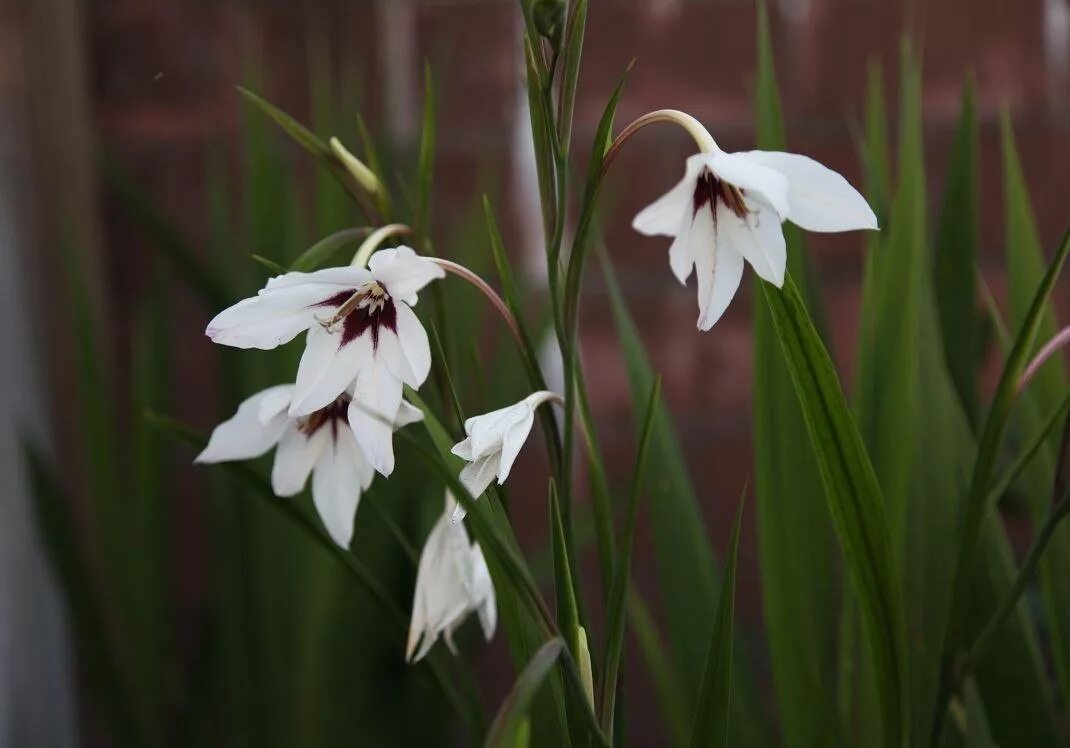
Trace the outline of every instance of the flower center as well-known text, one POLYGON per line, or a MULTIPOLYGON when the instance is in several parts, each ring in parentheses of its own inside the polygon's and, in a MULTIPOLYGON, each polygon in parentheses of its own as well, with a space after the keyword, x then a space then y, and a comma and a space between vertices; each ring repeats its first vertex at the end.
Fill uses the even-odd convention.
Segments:
POLYGON ((744 200, 744 191, 732 185, 717 177, 712 171, 707 168, 700 175, 697 181, 693 199, 693 214, 697 214, 702 207, 708 205, 716 219, 716 206, 718 199, 739 218, 745 219, 749 211, 744 200))
POLYGON ((370 330, 374 349, 378 347, 380 327, 384 326, 396 333, 396 309, 392 298, 383 286, 375 281, 370 281, 359 288, 338 293, 315 306, 336 307, 336 311, 329 319, 319 320, 321 325, 331 333, 335 332, 337 324, 342 323, 340 347, 356 339, 366 331, 370 330))
POLYGON ((324 426, 330 426, 333 438, 337 438, 337 431, 339 422, 348 422, 348 409, 351 399, 347 393, 343 393, 330 404, 298 421, 298 430, 306 436, 310 437, 324 426))

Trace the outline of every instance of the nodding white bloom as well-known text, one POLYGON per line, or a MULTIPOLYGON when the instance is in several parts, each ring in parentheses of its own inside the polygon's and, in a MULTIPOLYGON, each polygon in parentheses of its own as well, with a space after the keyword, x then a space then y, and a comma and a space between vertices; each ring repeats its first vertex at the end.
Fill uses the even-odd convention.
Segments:
POLYGON ((785 277, 786 249, 781 223, 786 219, 809 231, 830 232, 878 228, 876 217, 864 198, 839 174, 805 156, 782 152, 755 151, 732 153, 723 152, 710 137, 702 150, 706 151, 687 158, 685 176, 674 188, 636 215, 632 227, 643 234, 675 237, 669 251, 670 267, 681 283, 685 283, 694 267, 698 280, 699 330, 709 330, 722 315, 739 287, 745 260, 761 278, 781 288, 785 277))
MULTIPOLYGON (((452 448, 452 453, 469 462, 462 470, 459 477, 461 482, 473 497, 477 498, 486 490, 496 477, 499 484, 504 483, 519 452, 526 440, 533 425, 535 409, 541 404, 551 400, 561 401, 560 396, 553 392, 539 391, 510 406, 467 419, 464 425, 467 438, 452 448)), ((459 509, 458 516, 464 516, 459 509)))
MULTIPOLYGON (((359 446, 347 418, 351 395, 344 392, 325 407, 305 416, 293 417, 288 412, 295 389, 295 385, 280 385, 263 390, 242 402, 235 415, 215 428, 206 447, 196 458, 196 463, 214 463, 257 458, 275 446, 275 459, 271 477, 272 489, 277 496, 290 497, 302 492, 311 472, 313 502, 332 539, 340 546, 347 547, 351 541, 355 514, 362 492, 368 488, 375 473, 359 446)), ((392 422, 395 428, 422 420, 422 412, 403 400, 396 410, 392 422)))
POLYGON ((330 405, 347 389, 351 394, 348 417, 357 442, 373 468, 389 476, 394 466, 391 423, 401 405, 403 384, 417 389, 429 375, 431 360, 427 334, 411 307, 417 303, 417 292, 431 281, 444 276, 444 271, 429 259, 417 255, 412 249, 404 246, 375 252, 367 267, 332 267, 309 273, 291 272, 270 279, 256 296, 243 300, 215 316, 205 332, 215 342, 241 348, 271 349, 289 341, 307 329, 307 345, 300 361, 289 416, 307 416, 330 405))
POLYGON ((454 498, 447 490, 444 511, 432 529, 423 548, 419 562, 406 655, 408 662, 417 662, 425 656, 441 635, 452 653, 456 653, 452 637, 454 632, 472 612, 477 613, 486 641, 490 640, 495 632, 497 616, 494 590, 483 554, 477 543, 470 543, 464 523, 451 521, 457 505, 454 498))

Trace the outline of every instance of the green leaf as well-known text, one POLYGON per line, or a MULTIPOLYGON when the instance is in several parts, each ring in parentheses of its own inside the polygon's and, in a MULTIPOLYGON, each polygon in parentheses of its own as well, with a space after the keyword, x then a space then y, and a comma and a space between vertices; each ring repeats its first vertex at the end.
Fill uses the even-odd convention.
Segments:
POLYGON ((246 88, 238 86, 237 90, 244 98, 272 120, 301 147, 311 155, 323 166, 329 170, 353 198, 367 217, 374 215, 366 196, 350 175, 343 164, 326 143, 291 116, 246 88))
POLYGON ((639 499, 643 492, 644 474, 654 420, 656 416, 660 393, 660 378, 654 380, 647 400, 635 458, 627 507, 627 514, 612 585, 607 606, 605 644, 601 701, 601 722, 604 733, 612 740, 615 721, 615 704, 619 686, 620 666, 623 648, 626 610, 626 598, 631 576, 631 560, 638 514, 639 499))
POLYGON ((576 0, 571 5, 570 12, 565 34, 564 52, 560 63, 563 74, 560 91, 560 101, 558 115, 558 137, 563 153, 568 154, 570 144, 576 95, 577 90, 587 14, 588 0, 576 0))
MULTIPOLYGON (((763 618, 770 655, 782 739, 787 746, 809 746, 836 741, 836 672, 834 658, 842 579, 835 539, 813 451, 798 442, 806 427, 788 368, 781 353, 770 314, 760 294, 753 295, 754 374, 753 395, 753 435, 756 511, 762 579, 763 618)), ((786 150, 786 145, 765 6, 760 2, 758 18, 758 58, 754 98, 757 146, 767 150, 786 150)), ((809 276, 808 259, 800 232, 785 224, 789 269, 803 277, 809 276)), ((814 302, 817 294, 808 294, 808 301, 814 302)))
MULTIPOLYGON (((660 402, 654 423, 652 437, 652 459, 660 470, 648 477, 649 502, 660 509, 650 514, 658 589, 666 620, 666 633, 680 677, 682 706, 685 713, 692 713, 703 675, 702 665, 708 642, 707 622, 714 617, 719 586, 715 558, 707 536, 698 502, 668 409, 660 402)), ((633 409, 638 413, 656 378, 604 247, 597 246, 619 341, 625 362, 631 390, 633 409)), ((734 743, 742 745, 762 745, 770 743, 768 721, 760 704, 747 667, 735 667, 733 674, 734 680, 731 729, 734 743)))
POLYGON ((578 640, 579 619, 576 598, 576 592, 572 585, 572 573, 565 540, 563 523, 555 484, 551 481, 549 498, 550 512, 551 542, 554 560, 554 579, 556 596, 558 628, 571 644, 571 648, 578 651, 578 640))
POLYGON ((430 224, 430 211, 436 139, 435 92, 430 66, 425 64, 424 78, 425 82, 423 121, 419 155, 417 186, 417 201, 413 227, 415 236, 427 243, 430 224))
MULTIPOLYGON (((576 232, 569 258, 564 297, 564 310, 565 328, 572 341, 575 337, 575 330, 578 323, 580 291, 586 254, 591 242, 598 198, 603 178, 603 162, 608 147, 611 142, 614 117, 619 100, 631 69, 630 64, 618 81, 601 117, 594 139, 585 190, 576 232)), ((550 257, 551 264, 558 262, 556 257, 550 257)), ((565 355, 569 355, 569 351, 564 351, 565 355)))
POLYGON ((280 275, 287 272, 286 268, 271 259, 255 254, 250 254, 249 257, 274 275, 280 275))
POLYGON ((359 227, 341 230, 326 237, 312 246, 294 260, 289 267, 290 271, 309 272, 328 262, 342 249, 355 243, 365 238, 371 233, 371 229, 367 227, 359 227))
POLYGON ((945 194, 936 238, 935 279, 936 299, 947 367, 971 425, 976 428, 978 420, 978 376, 981 359, 980 326, 977 311, 976 271, 979 236, 979 136, 974 100, 975 84, 971 76, 964 85, 958 128, 945 181, 945 194))
POLYGON ((733 526, 719 602, 711 633, 709 648, 706 658, 705 674, 692 725, 690 746, 728 746, 731 694, 732 650, 735 595, 739 540, 746 490, 740 500, 733 526))
MULTIPOLYGON (((973 436, 962 403, 949 376, 934 296, 934 269, 927 242, 919 64, 909 45, 904 43, 902 58, 898 183, 885 231, 871 242, 863 300, 864 313, 859 336, 857 391, 859 422, 884 491, 897 566, 900 573, 907 630, 911 633, 906 650, 910 722, 908 740, 912 743, 924 742, 929 737, 933 703, 940 685, 943 637, 948 617, 954 542, 973 436)), ((865 739, 865 698, 863 706, 854 740, 865 739)), ((973 277, 972 265, 958 271, 973 277)), ((881 143, 871 143, 870 150, 882 149, 881 143)))
MULTIPOLYGON (((1036 342, 1038 333, 1042 325, 1052 289, 1070 250, 1070 230, 1063 237, 1056 255, 1036 291, 1030 308, 1021 325, 1013 347, 1006 360, 992 405, 982 430, 967 499, 960 551, 959 562, 956 566, 959 575, 964 573, 974 548, 982 519, 993 508, 986 503, 1007 423, 1017 395, 1018 383, 1036 342)), ((960 580, 955 589, 961 591, 960 580)))
POLYGON ((526 716, 535 696, 565 648, 564 641, 560 638, 554 638, 542 645, 535 653, 514 684, 502 705, 491 726, 485 745, 489 748, 512 748, 517 745, 526 716))
POLYGON ((860 607, 868 648, 873 660, 881 709, 882 726, 890 746, 903 742, 907 718, 904 620, 890 535, 880 488, 856 425, 850 415, 832 362, 812 323, 796 286, 789 274, 781 291, 764 282, 761 286, 794 381, 824 485, 828 505, 860 607))
MULTIPOLYGON (((1032 296, 1043 279, 1045 263, 1022 167, 1016 151, 1009 115, 1005 111, 1001 123, 1004 175, 1006 242, 1006 273, 1008 279, 1010 308, 1009 318, 1012 329, 1028 316, 1032 296)), ((1039 579, 1045 616, 1051 638, 1055 669, 1064 693, 1070 693, 1070 577, 1063 572, 1070 563, 1070 527, 1062 526, 1056 529, 1046 554, 1040 563, 1039 579)), ((1066 390, 1066 371, 1061 356, 1054 356, 1037 371, 1028 389, 1020 395, 1020 403, 1008 426, 1008 442, 1038 431, 1044 415, 1057 409, 1066 390)), ((1028 503, 1035 529, 1039 530, 1047 515, 1047 502, 1057 443, 1054 436, 1040 450, 1037 461, 1022 475, 1018 488, 1028 503)), ((1057 327, 1054 311, 1050 306, 1042 313, 1037 330, 1037 340, 1030 354, 1055 335, 1057 327)))

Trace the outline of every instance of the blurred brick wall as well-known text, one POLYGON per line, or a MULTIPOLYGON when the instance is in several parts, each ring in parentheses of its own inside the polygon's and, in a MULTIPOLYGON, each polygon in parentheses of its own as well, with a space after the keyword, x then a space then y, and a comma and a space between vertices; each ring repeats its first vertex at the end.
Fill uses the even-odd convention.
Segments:
MULTIPOLYGON (((243 80, 242 49, 254 37, 266 52, 268 98, 303 119, 308 113, 306 43, 311 30, 325 31, 358 65, 362 110, 373 126, 411 135, 419 126, 421 60, 431 61, 441 90, 435 226, 445 236, 486 187, 477 177, 490 165, 508 170, 496 203, 507 212, 508 245, 533 268, 531 173, 523 154, 526 127, 515 4, 512 0, 317 0, 304 3, 98 0, 85 5, 91 108, 100 143, 127 165, 196 244, 203 244, 206 230, 204 190, 208 145, 234 142, 240 105, 231 85, 243 80)), ((852 130, 861 119, 867 63, 874 56, 883 62, 891 95, 901 33, 911 31, 924 47, 924 104, 931 207, 937 207, 964 74, 976 71, 982 120, 983 257, 998 292, 1003 240, 997 118, 1002 105, 1011 109, 1044 243, 1050 247, 1067 219, 1070 188, 1070 7, 1067 0, 947 0, 937 3, 866 0, 771 0, 774 41, 791 149, 810 155, 860 182, 852 130)), ((667 270, 665 241, 640 239, 629 228, 630 215, 677 179, 690 144, 675 130, 655 128, 639 137, 614 165, 608 196, 620 211, 605 223, 606 237, 650 353, 661 373, 716 545, 723 548, 734 503, 749 471, 751 353, 748 276, 741 296, 711 334, 696 333, 694 292, 680 288, 667 270)), ((577 115, 576 152, 583 157, 607 95, 630 58, 639 58, 619 109, 618 122, 666 106, 688 110, 706 122, 726 150, 752 147, 750 91, 755 56, 754 9, 751 0, 592 0, 577 115)), ((611 461, 627 466, 632 447, 627 387, 601 282, 591 275, 584 307, 584 351, 594 405, 611 461)), ((859 235, 812 238, 828 306, 836 355, 848 369, 852 354, 862 259, 859 235)), ((129 227, 115 201, 105 197, 107 263, 113 280, 113 317, 119 326, 143 287, 144 240, 129 227)), ((191 362, 177 397, 183 417, 208 425, 218 410, 198 394, 211 380, 201 331, 208 311, 187 300, 178 311, 178 360, 191 362)), ((750 625, 761 625, 756 540, 752 530, 743 545, 742 616, 750 625)), ((541 534, 546 514, 540 494, 518 511, 519 524, 541 534)), ((640 539, 638 574, 644 589, 654 584, 645 537, 640 539)), ((537 459, 526 453, 519 469, 535 475, 537 459)), ((184 531, 196 538, 196 516, 184 531)))

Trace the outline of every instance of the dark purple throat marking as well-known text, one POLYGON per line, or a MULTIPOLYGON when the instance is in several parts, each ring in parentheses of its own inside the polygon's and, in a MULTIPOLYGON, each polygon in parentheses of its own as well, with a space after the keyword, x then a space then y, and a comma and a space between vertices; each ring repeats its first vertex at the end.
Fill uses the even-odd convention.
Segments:
POLYGON ((704 169, 698 178, 693 198, 693 216, 704 206, 709 205, 715 220, 717 214, 716 207, 718 199, 738 217, 745 220, 749 211, 744 201, 744 191, 718 178, 708 169, 704 169))
POLYGON ((306 437, 310 437, 322 428, 327 427, 331 428, 331 435, 333 439, 337 440, 339 423, 348 423, 348 407, 352 398, 347 394, 343 393, 330 404, 299 421, 298 428, 306 437))
POLYGON ((396 334, 397 311, 392 299, 379 284, 370 284, 361 288, 341 291, 312 306, 335 310, 335 316, 322 324, 330 330, 337 321, 342 323, 340 347, 354 341, 367 331, 370 331, 374 351, 378 346, 381 328, 385 327, 396 334))

